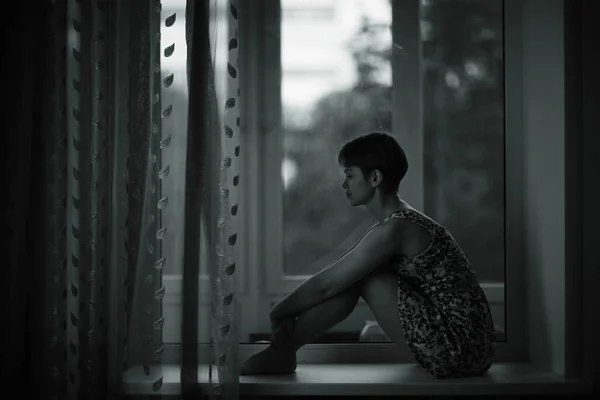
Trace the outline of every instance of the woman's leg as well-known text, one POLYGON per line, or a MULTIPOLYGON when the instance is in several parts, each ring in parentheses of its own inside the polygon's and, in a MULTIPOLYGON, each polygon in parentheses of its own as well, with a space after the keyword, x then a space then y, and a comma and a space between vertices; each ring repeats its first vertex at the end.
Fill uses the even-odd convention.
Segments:
POLYGON ((361 289, 361 295, 371 310, 379 325, 390 339, 400 347, 406 347, 403 328, 398 310, 398 285, 396 273, 386 268, 380 268, 364 279, 361 289))
POLYGON ((272 344, 265 349, 246 360, 242 363, 240 374, 245 375, 294 373, 296 366, 295 353, 302 346, 310 342, 349 316, 355 308, 362 290, 362 282, 359 282, 341 293, 315 306, 300 313, 297 319, 284 321, 271 338, 272 344))
POLYGON ((400 347, 406 347, 403 330, 398 310, 398 292, 397 275, 386 266, 377 270, 345 291, 301 313, 295 321, 286 321, 273 335, 270 346, 243 362, 240 373, 244 375, 265 374, 280 374, 293 373, 296 368, 295 352, 302 346, 310 342, 349 316, 354 309, 358 301, 358 297, 362 296, 367 303, 380 326, 392 341, 400 347))
MULTIPOLYGON (((344 320, 352 313, 356 306, 361 292, 361 281, 341 293, 313 307, 302 312, 295 321, 293 325, 293 329, 290 333, 290 344, 294 351, 297 351, 300 347, 313 341, 313 340, 344 320)), ((278 337, 275 335, 274 340, 278 337)))
POLYGON ((300 314, 285 344, 295 350, 308 343, 349 316, 356 306, 359 296, 363 298, 368 305, 380 326, 392 341, 400 346, 406 346, 403 329, 398 309, 398 285, 396 273, 386 266, 376 270, 349 289, 334 297, 300 314))

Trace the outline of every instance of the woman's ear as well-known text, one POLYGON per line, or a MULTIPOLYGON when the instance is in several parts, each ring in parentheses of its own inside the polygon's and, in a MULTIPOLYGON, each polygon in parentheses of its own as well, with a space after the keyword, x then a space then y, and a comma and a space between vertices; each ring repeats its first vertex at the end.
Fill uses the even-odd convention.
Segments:
POLYGON ((382 175, 380 171, 378 170, 374 170, 372 176, 371 183, 373 187, 375 187, 382 182, 382 175))

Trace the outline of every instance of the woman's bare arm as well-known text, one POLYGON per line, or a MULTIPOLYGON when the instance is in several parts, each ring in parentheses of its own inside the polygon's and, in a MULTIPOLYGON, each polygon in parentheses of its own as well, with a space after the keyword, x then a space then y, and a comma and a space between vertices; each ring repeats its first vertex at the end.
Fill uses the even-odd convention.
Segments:
POLYGON ((396 251, 398 225, 393 220, 371 228, 357 244, 343 255, 335 262, 320 272, 314 275, 299 286, 273 308, 270 315, 272 320, 278 320, 291 317, 330 298, 364 277, 391 257, 396 251))
MULTIPOLYGON (((293 317, 306 309, 310 308, 326 300, 323 295, 324 291, 320 279, 314 277, 317 275, 314 275, 296 288, 285 298, 280 302, 271 310, 270 317, 273 322, 281 319, 293 317)), ((370 232, 381 224, 377 223, 367 230, 359 240, 351 247, 336 259, 330 266, 338 262, 357 247, 370 232)))
POLYGON ((344 257, 355 248, 358 246, 368 233, 372 231, 375 228, 380 225, 380 223, 376 223, 376 224, 369 228, 356 243, 343 253, 333 262, 329 265, 336 263, 337 262, 344 257))

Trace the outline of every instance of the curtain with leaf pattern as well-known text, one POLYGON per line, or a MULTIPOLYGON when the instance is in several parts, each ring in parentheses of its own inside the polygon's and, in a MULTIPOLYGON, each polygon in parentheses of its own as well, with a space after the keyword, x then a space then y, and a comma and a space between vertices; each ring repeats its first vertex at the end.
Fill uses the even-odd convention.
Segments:
POLYGON ((186 183, 186 216, 183 283, 184 303, 184 315, 197 315, 197 288, 189 281, 198 282, 200 227, 194 221, 203 220, 207 255, 200 257, 208 265, 211 311, 211 321, 198 321, 198 326, 182 325, 182 391, 194 393, 198 375, 198 351, 197 330, 209 327, 210 349, 208 368, 210 385, 208 392, 212 398, 237 399, 239 395, 239 354, 235 306, 235 283, 237 228, 240 147, 239 130, 238 15, 236 0, 221 0, 201 1, 187 0, 187 23, 186 36, 188 55, 189 118, 188 123, 186 183))
POLYGON ((43 0, 38 8, 19 2, 11 24, 15 36, 6 50, 22 63, 6 86, 15 96, 8 109, 8 144, 4 149, 8 182, 6 279, 2 282, 8 298, 8 339, 2 350, 2 376, 24 383, 20 396, 41 399, 104 399, 121 397, 124 375, 139 369, 142 388, 156 396, 178 393, 184 397, 202 395, 227 399, 238 398, 238 366, 234 286, 236 231, 239 143, 237 48, 237 7, 226 0, 226 24, 218 24, 211 15, 220 1, 188 0, 186 14, 161 20, 161 0, 43 0), (183 259, 180 357, 166 360, 163 330, 170 316, 164 314, 163 301, 167 294, 162 271, 168 263, 164 241, 173 227, 164 223, 171 195, 163 184, 170 179, 185 179, 185 216, 183 259), (187 131, 177 136, 186 140, 186 176, 173 176, 166 161, 174 136, 163 128, 172 116, 173 105, 162 100, 176 77, 163 73, 160 59, 185 50, 161 45, 161 30, 171 28, 176 18, 185 18, 188 49, 189 118, 187 131), (206 260, 210 283, 211 318, 198 320, 199 269, 201 260, 206 260), (215 33, 229 35, 226 68, 215 67, 215 33), (211 346, 208 365, 202 365, 199 355, 198 331, 209 329, 211 346), (179 369, 178 389, 165 383, 174 366, 179 369), (200 241, 205 240, 207 254, 201 255, 200 241), (207 381, 197 372, 208 368, 207 381), (224 91, 216 88, 216 82, 226 82, 224 91))

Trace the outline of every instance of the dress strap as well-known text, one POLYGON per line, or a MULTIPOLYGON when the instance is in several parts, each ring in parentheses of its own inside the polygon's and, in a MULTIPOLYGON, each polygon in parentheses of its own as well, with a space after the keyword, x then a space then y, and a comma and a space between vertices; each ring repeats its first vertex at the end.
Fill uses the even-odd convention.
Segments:
POLYGON ((391 213, 384 221, 384 222, 392 218, 400 218, 408 220, 417 224, 426 229, 429 233, 433 233, 436 227, 434 223, 428 218, 416 210, 408 209, 398 210, 391 213))

